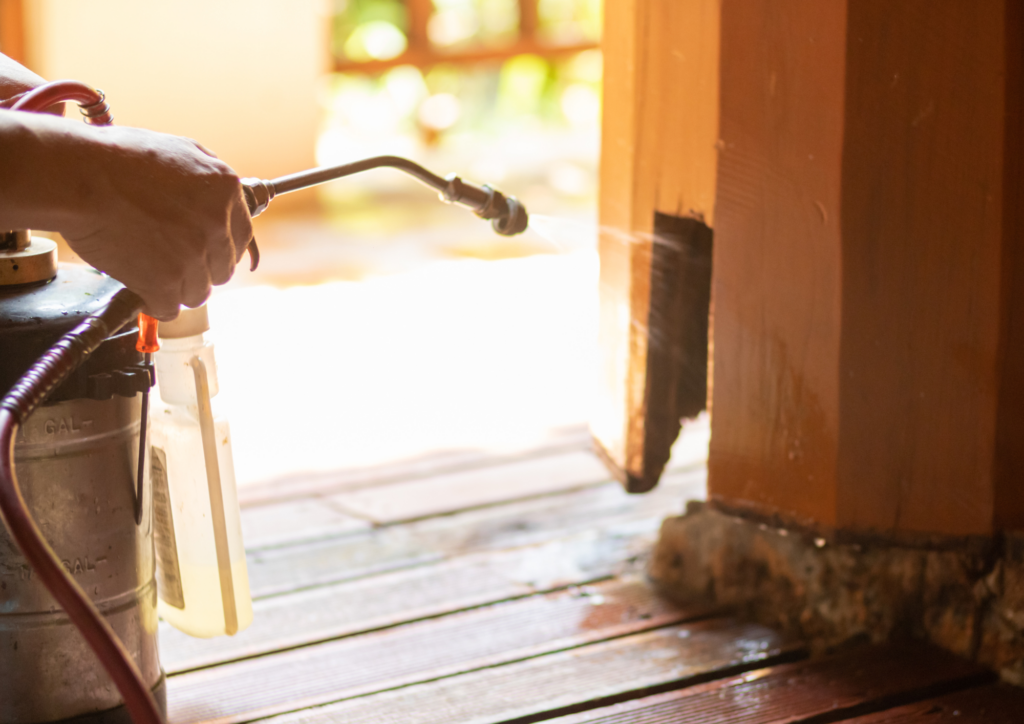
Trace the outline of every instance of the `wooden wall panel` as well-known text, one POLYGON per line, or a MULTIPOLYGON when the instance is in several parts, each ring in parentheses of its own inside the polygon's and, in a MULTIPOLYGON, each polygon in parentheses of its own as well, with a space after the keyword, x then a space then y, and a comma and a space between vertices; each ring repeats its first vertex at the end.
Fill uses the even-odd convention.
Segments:
POLYGON ((659 360, 648 360, 648 351, 667 316, 651 306, 652 276, 659 273, 653 232, 655 211, 688 218, 710 226, 713 220, 717 130, 717 78, 719 0, 623 0, 605 3, 605 68, 600 213, 601 229, 600 390, 592 425, 597 444, 613 472, 634 492, 652 488, 661 472, 658 461, 666 459, 674 433, 659 422, 664 418, 677 428, 678 420, 662 414, 656 423, 647 413, 651 371, 662 372, 659 360))
POLYGON ((1004 197, 1006 2, 956 2, 860 0, 850 3, 842 196, 843 276, 839 485, 840 526, 849 528, 933 532, 957 535, 986 534, 992 530, 994 511, 994 445, 999 391, 1003 290, 1004 203, 1015 203, 1004 197))
POLYGON ((1006 115, 1003 185, 1003 299, 1002 354, 1000 374, 999 408, 997 418, 995 482, 995 524, 997 529, 1024 528, 1024 394, 1024 2, 1009 2, 1005 25, 1006 57, 1005 81, 1006 115))
POLYGON ((23 0, 0 0, 0 51, 12 59, 22 64, 26 63, 27 51, 23 0))

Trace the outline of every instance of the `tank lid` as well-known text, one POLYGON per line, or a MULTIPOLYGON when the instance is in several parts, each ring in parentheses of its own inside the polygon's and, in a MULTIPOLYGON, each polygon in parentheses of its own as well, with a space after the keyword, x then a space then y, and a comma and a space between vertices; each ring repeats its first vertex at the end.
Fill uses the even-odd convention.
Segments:
POLYGON ((176 339, 196 336, 210 330, 210 326, 208 317, 207 306, 204 304, 194 309, 183 307, 180 311, 179 316, 173 321, 160 323, 158 327, 158 337, 165 339, 176 339))
MULTIPOLYGON (((28 368, 67 332, 102 307, 114 292, 122 287, 119 283, 89 267, 74 265, 61 267, 54 279, 38 283, 8 286, 0 285, 0 394, 6 393, 28 368)), ((143 357, 136 351, 137 329, 130 323, 125 329, 108 339, 56 390, 47 398, 49 402, 73 399, 109 399, 111 395, 132 396, 151 385, 149 370, 142 367, 143 357)))
POLYGON ((28 230, 0 232, 0 286, 13 286, 37 283, 53 279, 57 273, 57 243, 44 237, 33 237, 28 230))

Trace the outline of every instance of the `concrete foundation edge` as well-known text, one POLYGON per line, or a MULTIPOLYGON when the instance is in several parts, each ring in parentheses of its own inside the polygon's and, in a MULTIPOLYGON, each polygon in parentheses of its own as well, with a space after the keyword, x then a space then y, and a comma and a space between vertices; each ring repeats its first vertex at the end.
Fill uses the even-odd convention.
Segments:
POLYGON ((790 529, 719 511, 709 504, 690 502, 685 515, 666 519, 649 566, 649 576, 664 594, 680 602, 710 604, 806 639, 818 653, 854 644, 911 638, 922 639, 993 669, 1009 682, 1024 686, 1024 535, 1010 534, 983 547, 973 542, 938 547, 887 544, 877 538, 861 542, 839 542, 815 532, 790 529))

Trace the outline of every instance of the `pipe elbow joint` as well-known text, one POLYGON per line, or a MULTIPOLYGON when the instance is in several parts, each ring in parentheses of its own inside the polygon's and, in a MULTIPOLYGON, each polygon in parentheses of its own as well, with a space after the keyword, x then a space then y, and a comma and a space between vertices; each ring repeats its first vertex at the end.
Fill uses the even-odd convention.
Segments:
POLYGON ((525 207, 516 197, 504 197, 506 209, 505 213, 493 219, 491 223, 493 230, 500 235, 511 236, 524 232, 528 228, 529 220, 525 207))

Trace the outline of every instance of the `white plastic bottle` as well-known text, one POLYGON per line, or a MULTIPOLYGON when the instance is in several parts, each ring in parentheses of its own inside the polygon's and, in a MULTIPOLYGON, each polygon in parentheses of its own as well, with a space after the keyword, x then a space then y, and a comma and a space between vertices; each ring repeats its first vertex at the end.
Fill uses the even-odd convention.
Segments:
POLYGON ((205 305, 195 310, 183 309, 175 321, 158 325, 160 349, 155 356, 160 403, 155 404, 151 413, 150 464, 158 568, 159 614, 174 627, 197 638, 236 634, 252 622, 252 606, 241 530, 228 421, 214 412, 212 400, 219 390, 213 346, 204 335, 210 329, 205 305))

